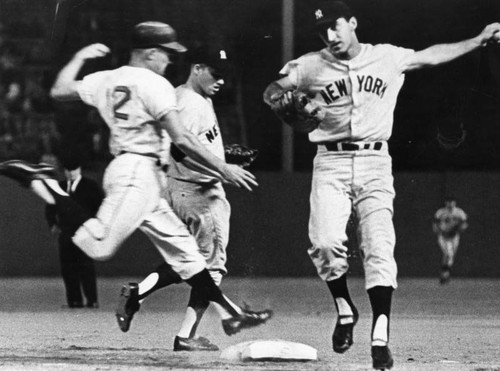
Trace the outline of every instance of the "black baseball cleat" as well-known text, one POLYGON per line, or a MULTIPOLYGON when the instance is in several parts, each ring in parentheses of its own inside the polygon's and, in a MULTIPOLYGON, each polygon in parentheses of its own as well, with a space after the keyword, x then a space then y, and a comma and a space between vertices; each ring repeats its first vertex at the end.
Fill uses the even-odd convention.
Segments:
POLYGON ((353 342, 353 329, 356 324, 358 320, 359 316, 357 309, 354 307, 352 308, 353 316, 342 316, 338 316, 336 324, 334 331, 332 335, 332 344, 334 352, 339 353, 344 353, 352 346, 353 342), (352 318, 352 322, 346 323, 346 319, 347 320, 352 318))
POLYGON ((210 340, 204 337, 190 338, 185 338, 176 336, 174 341, 174 345, 173 350, 176 351, 217 351, 220 349, 216 345, 210 342, 210 340))
POLYGON ((123 285, 120 293, 118 305, 115 313, 119 327, 122 332, 127 332, 129 328, 134 315, 140 308, 138 289, 138 283, 129 283, 123 285))
POLYGON ((254 327, 264 323, 268 320, 273 316, 273 311, 269 309, 261 311, 253 311, 245 308, 241 314, 237 316, 228 319, 222 320, 223 329, 226 334, 230 336, 239 332, 243 329, 254 327))
POLYGON ((376 370, 387 370, 392 368, 394 363, 390 350, 387 346, 371 346, 371 353, 373 364, 373 368, 376 370))
POLYGON ((439 281, 441 285, 448 283, 450 279, 450 272, 448 271, 442 271, 440 274, 440 279, 439 281))
POLYGON ((10 178, 18 182, 22 187, 28 187, 33 180, 40 179, 57 179, 57 174, 55 168, 51 165, 45 163, 33 164, 20 160, 11 160, 0 163, 0 174, 10 178))

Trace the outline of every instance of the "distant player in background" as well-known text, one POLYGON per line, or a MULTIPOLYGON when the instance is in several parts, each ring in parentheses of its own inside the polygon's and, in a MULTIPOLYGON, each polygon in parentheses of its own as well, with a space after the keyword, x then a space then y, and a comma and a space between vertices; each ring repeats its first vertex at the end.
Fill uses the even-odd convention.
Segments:
POLYGON ((397 287, 397 266, 394 258, 395 236, 393 221, 393 200, 396 194, 393 185, 392 162, 387 143, 392 133, 393 119, 398 94, 404 82, 406 73, 423 68, 441 65, 498 40, 496 35, 500 30, 500 23, 489 24, 476 37, 450 44, 440 44, 418 51, 387 44, 374 45, 360 42, 357 36, 358 21, 351 10, 343 1, 313 1, 310 17, 314 21, 317 34, 325 44, 325 49, 308 53, 287 63, 280 71, 281 77, 269 85, 264 92, 264 100, 283 121, 292 126, 296 122, 294 92, 304 93, 324 115, 319 124, 309 134, 309 140, 318 147, 314 163, 310 201, 309 237, 312 245, 308 251, 320 277, 325 281, 333 298, 338 315, 332 338, 333 350, 338 353, 345 353, 353 343, 353 329, 358 320, 358 312, 349 294, 347 283, 348 264, 345 232, 351 210, 354 206, 358 220, 359 247, 363 258, 366 288, 372 308, 371 352, 373 368, 381 370, 391 368, 394 362, 388 345, 390 332, 390 315, 393 290, 397 287))
MULTIPOLYGON (((219 178, 202 169, 194 170, 188 157, 183 156, 176 147, 172 145, 165 196, 174 211, 185 224, 196 239, 200 252, 206 260, 207 268, 216 284, 220 285, 222 278, 227 272, 225 265, 226 261, 226 251, 229 235, 230 206, 219 178)), ((224 159, 224 149, 221 133, 211 98, 223 87, 228 69, 226 50, 218 50, 203 46, 188 52, 188 59, 191 65, 189 77, 185 83, 176 88, 176 93, 180 119, 189 131, 196 135, 201 143, 217 157, 224 159)), ((133 317, 146 297, 161 288, 183 282, 167 263, 163 263, 140 283, 126 283, 122 292, 131 292, 128 297, 120 296, 116 314, 120 329, 124 332, 128 331, 133 317)), ((174 340, 173 351, 215 351, 220 349, 204 337, 198 337, 196 332, 201 319, 209 304, 208 300, 197 290, 192 288, 185 316, 180 329, 174 340)), ((264 320, 271 317, 271 311, 259 312, 264 320)))
POLYGON ((461 208, 457 207, 456 199, 450 197, 445 199, 445 207, 438 209, 434 216, 433 225, 433 230, 437 237, 437 241, 442 253, 440 277, 440 283, 443 284, 449 282, 452 267, 454 263, 455 256, 459 246, 461 233, 468 228, 467 215, 461 208))

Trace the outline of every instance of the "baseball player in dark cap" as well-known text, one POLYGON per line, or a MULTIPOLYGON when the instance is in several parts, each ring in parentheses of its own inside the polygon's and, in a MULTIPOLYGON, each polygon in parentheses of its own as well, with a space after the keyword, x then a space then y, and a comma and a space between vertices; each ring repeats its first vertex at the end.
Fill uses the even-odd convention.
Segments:
POLYGON ((177 33, 170 25, 160 22, 143 22, 134 26, 134 27, 131 33, 130 42, 131 49, 143 49, 156 48, 158 47, 166 49, 172 52, 182 53, 187 51, 186 47, 177 41, 177 33))
POLYGON ((310 14, 317 33, 325 45, 324 49, 306 54, 287 63, 280 72, 281 78, 271 83, 264 92, 264 100, 284 122, 298 116, 289 113, 295 110, 294 93, 298 91, 310 97, 311 103, 324 111, 323 119, 309 133, 309 140, 318 146, 314 164, 310 199, 311 209, 309 225, 309 235, 312 245, 308 251, 320 277, 325 281, 332 295, 338 315, 332 338, 333 350, 338 353, 346 352, 353 343, 353 329, 358 320, 358 312, 349 295, 346 277, 348 269, 345 226, 353 207, 357 215, 359 243, 363 258, 366 288, 372 307, 371 353, 374 369, 385 369, 393 367, 393 359, 389 347, 389 325, 392 293, 396 286, 397 267, 394 258, 395 235, 392 218, 394 192, 391 160, 387 143, 392 131, 394 107, 406 73, 418 69, 440 65, 499 40, 500 23, 489 24, 477 37, 455 43, 435 45, 421 51, 416 51, 387 44, 372 45, 359 42, 356 33, 358 22, 345 2, 328 0, 317 3, 310 14))
MULTIPOLYGON (((227 258, 226 251, 229 235, 230 206, 219 178, 216 174, 198 166, 190 158, 183 155, 173 144, 170 151, 173 159, 169 165, 165 196, 174 211, 186 225, 196 240, 201 253, 206 261, 208 271, 216 284, 220 285, 222 278, 227 272, 225 265, 227 258)), ((208 150, 220 158, 224 159, 224 148, 220 129, 214 110, 211 98, 221 90, 231 68, 226 50, 205 46, 189 49, 187 58, 190 63, 190 73, 185 83, 176 88, 176 93, 180 118, 189 131, 193 133, 208 150)), ((146 277, 142 282, 125 284, 122 292, 131 293, 127 297, 121 294, 116 313, 119 327, 124 332, 128 331, 134 315, 140 308, 141 303, 152 293, 164 287, 182 282, 180 278, 167 263, 162 263, 157 269, 146 277)), ((197 335, 197 328, 209 304, 206 296, 198 290, 192 288, 185 316, 178 333, 174 340, 173 351, 215 351, 220 349, 208 339, 197 335)), ((272 312, 268 310, 254 313, 260 316, 263 322, 271 317, 272 312)))
POLYGON ((103 181, 106 195, 95 217, 83 210, 60 187, 54 177, 54 168, 45 164, 33 165, 20 160, 8 161, 0 164, 0 174, 7 176, 30 188, 48 203, 54 205, 65 224, 60 227, 71 235, 73 242, 91 257, 97 260, 106 260, 112 257, 128 237, 138 228, 145 233, 164 259, 182 279, 205 295, 208 300, 219 306, 224 331, 229 335, 264 322, 259 314, 241 308, 229 301, 214 282, 206 267, 206 261, 201 254, 194 238, 161 195, 162 187, 162 171, 159 163, 161 150, 166 142, 175 144, 178 149, 215 173, 224 182, 250 190, 258 185, 253 174, 236 165, 231 165, 213 154, 179 121, 175 89, 162 75, 171 61, 171 53, 186 51, 185 47, 177 42, 175 31, 169 26, 160 22, 144 22, 134 27, 131 56, 128 65, 113 70, 101 71, 85 76, 81 81, 76 78, 87 60, 103 57, 110 52, 108 47, 100 43, 87 46, 78 51, 59 73, 51 90, 51 97, 60 100, 79 100, 98 109, 99 113, 110 129, 110 151, 115 156, 106 169, 103 181))

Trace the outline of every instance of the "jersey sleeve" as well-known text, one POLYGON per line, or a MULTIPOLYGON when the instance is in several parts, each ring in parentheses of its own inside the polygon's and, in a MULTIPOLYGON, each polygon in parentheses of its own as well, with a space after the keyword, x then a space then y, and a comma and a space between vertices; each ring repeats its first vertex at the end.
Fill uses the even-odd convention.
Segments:
POLYGON ((184 98, 179 100, 178 106, 179 116, 181 121, 186 128, 195 135, 199 134, 200 123, 203 123, 204 115, 202 111, 203 104, 197 104, 197 102, 191 99, 184 98))
POLYGON ((443 215, 443 209, 438 209, 434 215, 434 220, 436 221, 440 221, 443 215))
POLYGON ((287 62, 283 68, 278 73, 282 76, 287 76, 295 87, 299 86, 298 85, 299 79, 300 70, 299 72, 300 66, 300 62, 297 60, 294 60, 287 62))
POLYGON ((403 73, 406 68, 406 59, 410 56, 415 53, 415 50, 407 48, 390 45, 387 44, 386 46, 390 55, 390 57, 394 62, 396 69, 399 73, 403 73))
POLYGON ((161 76, 152 75, 142 86, 143 90, 143 98, 144 104, 153 118, 157 119, 157 120, 172 110, 177 110, 177 100, 173 86, 164 78, 161 76))
POLYGON ((467 220, 467 215, 461 208, 459 211, 459 216, 462 222, 466 222, 467 220))
POLYGON ((99 87, 102 83, 105 76, 105 72, 101 71, 87 75, 82 80, 78 82, 77 90, 79 95, 83 102, 89 105, 96 107, 97 105, 97 91, 99 87))

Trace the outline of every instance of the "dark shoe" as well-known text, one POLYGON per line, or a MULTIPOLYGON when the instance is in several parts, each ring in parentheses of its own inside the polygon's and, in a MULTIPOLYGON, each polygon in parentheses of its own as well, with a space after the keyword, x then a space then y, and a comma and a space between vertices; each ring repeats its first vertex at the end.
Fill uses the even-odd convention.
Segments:
POLYGON ((357 309, 354 307, 352 308, 353 312, 353 322, 349 323, 343 323, 347 318, 351 318, 351 316, 339 316, 337 320, 336 325, 332 337, 332 343, 334 352, 339 353, 344 353, 352 346, 353 342, 353 329, 357 322, 359 317, 357 309))
POLYGON ((89 302, 86 304, 86 308, 96 309, 100 307, 99 306, 97 302, 89 302))
POLYGON ((77 301, 73 302, 68 302, 68 307, 71 308, 83 308, 84 306, 82 302, 78 302, 77 301))
POLYGON ((268 309, 263 311, 252 311, 245 307, 242 314, 228 319, 222 320, 223 329, 226 334, 230 336, 237 333, 242 329, 254 327, 264 323, 272 317, 273 311, 268 309))
POLYGON ((25 187, 29 187, 32 180, 39 179, 57 179, 57 174, 55 168, 51 165, 43 163, 37 164, 33 164, 20 160, 11 160, 0 163, 0 174, 10 178, 16 181, 25 187))
POLYGON ((445 284, 449 282, 450 278, 450 272, 448 271, 442 271, 440 274, 440 284, 445 284))
POLYGON ((174 345, 173 350, 176 351, 218 351, 219 349, 215 344, 211 343, 208 339, 204 337, 192 338, 185 338, 176 336, 174 341, 174 345))
POLYGON ((126 332, 129 330, 131 322, 135 313, 139 310, 140 306, 138 299, 138 283, 129 283, 124 285, 123 284, 120 294, 118 305, 116 311, 116 315, 117 321, 121 331, 126 332))
POLYGON ((373 362, 373 368, 377 370, 385 370, 393 368, 394 361, 388 346, 371 346, 371 354, 373 362))

